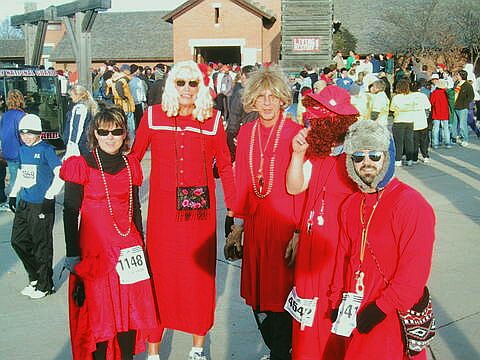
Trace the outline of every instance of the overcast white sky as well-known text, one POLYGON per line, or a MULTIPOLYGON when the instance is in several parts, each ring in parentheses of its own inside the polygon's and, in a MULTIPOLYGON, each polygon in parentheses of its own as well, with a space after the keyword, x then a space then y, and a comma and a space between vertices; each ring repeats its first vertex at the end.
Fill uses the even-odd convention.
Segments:
MULTIPOLYGON (((172 10, 187 0, 111 0, 112 6, 110 11, 137 11, 160 10, 172 10)), ((37 2, 37 9, 43 9, 51 5, 57 5, 72 2, 69 0, 53 0, 47 1, 41 0, 37 1, 13 0, 0 0, 0 21, 9 16, 20 14, 24 12, 24 2, 37 2)))

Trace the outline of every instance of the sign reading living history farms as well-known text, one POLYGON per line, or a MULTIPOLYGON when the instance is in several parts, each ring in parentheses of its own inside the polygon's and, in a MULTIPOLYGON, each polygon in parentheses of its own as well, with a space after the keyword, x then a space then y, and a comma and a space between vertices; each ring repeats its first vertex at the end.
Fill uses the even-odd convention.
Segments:
POLYGON ((292 51, 295 52, 302 52, 315 53, 320 52, 320 37, 316 36, 311 36, 313 37, 293 37, 292 40, 293 45, 292 47, 292 51))

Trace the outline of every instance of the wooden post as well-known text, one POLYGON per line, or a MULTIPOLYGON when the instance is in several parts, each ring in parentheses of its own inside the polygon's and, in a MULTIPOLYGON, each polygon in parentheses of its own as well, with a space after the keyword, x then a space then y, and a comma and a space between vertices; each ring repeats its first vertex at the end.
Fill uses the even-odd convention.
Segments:
MULTIPOLYGON (((34 51, 35 35, 36 29, 36 25, 29 23, 25 23, 23 26, 23 30, 25 37, 25 64, 32 64, 32 60, 34 51)), ((25 12, 32 12, 37 10, 37 6, 36 3, 30 3, 25 3, 25 12)), ((11 25, 15 25, 13 22, 13 20, 11 25)))
POLYGON ((37 9, 30 4, 29 12, 22 15, 13 16, 10 23, 15 26, 25 25, 27 62, 37 66, 40 62, 48 21, 62 16, 67 29, 67 33, 71 43, 79 74, 79 83, 91 91, 92 82, 91 77, 90 70, 92 58, 91 53, 91 31, 97 12, 107 10, 111 7, 111 0, 79 0, 57 6, 53 6, 41 11, 30 11, 37 9), (29 29, 36 26, 32 24, 37 24, 37 30, 35 42, 35 48, 33 51, 33 33, 34 29, 29 29))
POLYGON ((85 13, 80 12, 75 14, 75 37, 77 42, 78 56, 76 57, 77 61, 77 68, 79 72, 79 84, 85 87, 90 91, 91 91, 92 82, 90 70, 91 62, 92 58, 91 55, 91 35, 90 31, 83 31, 82 26, 85 17, 85 13))

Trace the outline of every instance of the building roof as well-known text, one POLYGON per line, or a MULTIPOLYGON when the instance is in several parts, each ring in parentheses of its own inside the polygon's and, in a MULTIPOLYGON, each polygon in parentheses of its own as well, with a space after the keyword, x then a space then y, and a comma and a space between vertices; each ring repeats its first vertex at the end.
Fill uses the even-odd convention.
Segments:
MULTIPOLYGON (((260 16, 273 23, 276 19, 276 15, 270 10, 256 1, 250 0, 229 0, 244 8, 260 16)), ((175 18, 190 10, 198 4, 204 0, 190 0, 185 2, 170 12, 169 12, 162 18, 166 21, 172 23, 175 18)))
MULTIPOLYGON (((173 40, 172 25, 162 18, 168 11, 146 11, 144 12, 111 12, 99 13, 95 20, 91 33, 92 61, 102 61, 110 59, 130 61, 146 60, 159 61, 171 61, 173 57, 173 40)), ((50 55, 50 61, 61 62, 70 62, 75 60, 69 37, 66 33, 50 55)))
POLYGON ((25 39, 2 39, 0 42, 0 59, 25 58, 25 39))

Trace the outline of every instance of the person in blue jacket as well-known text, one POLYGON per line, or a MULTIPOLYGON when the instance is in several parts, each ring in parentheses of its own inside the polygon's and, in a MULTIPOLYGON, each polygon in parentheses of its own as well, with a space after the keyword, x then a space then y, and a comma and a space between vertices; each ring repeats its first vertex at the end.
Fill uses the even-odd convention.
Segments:
POLYGON ((63 182, 59 176, 61 163, 52 146, 41 140, 42 127, 40 118, 33 114, 27 114, 20 120, 19 129, 22 144, 19 150, 20 167, 10 195, 9 204, 11 209, 15 214, 11 238, 11 244, 26 269, 29 279, 27 286, 21 291, 22 295, 28 296, 33 299, 39 299, 54 292, 52 276, 53 244, 53 230, 55 211, 55 196, 62 190, 63 182))
MULTIPOLYGON (((18 130, 18 126, 21 119, 25 114, 24 110, 25 106, 25 100, 23 94, 18 90, 10 90, 7 95, 6 104, 7 110, 2 116, 0 122, 0 128, 1 156, 6 162, 8 167, 10 180, 10 190, 14 183, 19 165, 19 149, 21 145, 20 136, 18 130)), ((6 195, 10 191, 6 190, 5 193, 0 193, 0 210, 8 210, 8 204, 6 195)), ((6 172, 4 166, 0 175, 0 181, 4 188, 6 172)))

